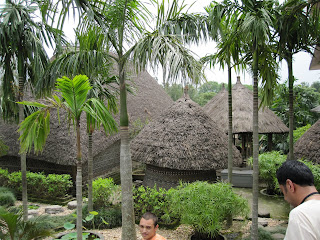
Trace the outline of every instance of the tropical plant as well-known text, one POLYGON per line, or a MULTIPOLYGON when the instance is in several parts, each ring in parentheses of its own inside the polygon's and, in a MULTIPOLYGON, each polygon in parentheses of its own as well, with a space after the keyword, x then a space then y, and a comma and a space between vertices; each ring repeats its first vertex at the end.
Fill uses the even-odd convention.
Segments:
POLYGON ((23 132, 20 138, 21 151, 28 152, 33 148, 35 152, 40 152, 43 148, 50 130, 50 109, 58 109, 58 116, 61 109, 67 111, 68 115, 69 124, 73 123, 76 134, 77 157, 76 155, 77 163, 76 190, 77 194, 77 233, 78 239, 82 239, 82 160, 80 140, 80 118, 83 112, 85 113, 95 120, 98 126, 102 125, 106 133, 116 131, 116 123, 115 121, 102 101, 96 98, 88 98, 88 94, 91 88, 88 78, 84 75, 77 75, 72 80, 66 77, 57 79, 56 91, 61 94, 61 97, 54 95, 50 98, 47 98, 46 103, 30 102, 20 102, 21 104, 35 106, 40 108, 39 110, 29 116, 21 123, 18 131, 23 132))
POLYGON ((318 164, 316 164, 306 159, 302 159, 299 161, 301 161, 309 167, 312 172, 314 176, 314 184, 317 190, 320 191, 320 165, 318 164))
POLYGON ((173 212, 177 213, 180 217, 182 223, 191 225, 198 232, 213 236, 219 232, 223 227, 229 215, 242 217, 246 217, 249 211, 247 200, 234 193, 230 184, 220 182, 213 184, 197 181, 198 182, 180 184, 178 188, 172 192, 171 197, 170 204, 173 212))
MULTIPOLYGON (((40 1, 30 0, 26 1, 22 0, 9 0, 1 7, 0 18, 0 39, 1 43, 0 50, 0 68, 4 76, 0 79, 2 91, 1 104, 1 109, 2 117, 6 120, 13 118, 18 121, 23 121, 24 117, 24 108, 22 105, 18 106, 15 102, 19 101, 23 101, 24 91, 27 85, 33 85, 40 80, 49 60, 45 49, 42 43, 46 43, 49 47, 52 42, 52 38, 58 37, 60 32, 46 24, 38 12, 44 8, 44 3, 40 1)), ((22 195, 24 210, 24 220, 27 221, 27 192, 26 169, 26 153, 21 152, 21 160, 22 182, 23 190, 22 195)))
POLYGON ((294 143, 311 127, 311 126, 309 123, 308 125, 298 128, 295 131, 294 129, 293 135, 294 143))
MULTIPOLYGON (((277 194, 281 194, 281 193, 276 176, 276 172, 283 162, 285 162, 287 157, 286 155, 282 155, 280 152, 276 151, 271 151, 273 152, 268 152, 260 154, 259 157, 259 179, 266 184, 267 188, 267 193, 271 195, 277 194)), ((248 164, 252 166, 252 157, 248 159, 248 164)))
POLYGON ((288 160, 294 160, 293 151, 294 110, 294 100, 293 91, 294 77, 292 63, 294 54, 304 50, 312 54, 311 50, 318 41, 320 26, 318 8, 311 8, 316 3, 313 1, 307 2, 303 0, 288 0, 278 7, 274 21, 275 30, 278 37, 276 40, 277 49, 280 59, 284 59, 287 63, 288 69, 289 104, 289 149, 288 160))
POLYGON ((35 221, 24 221, 21 214, 17 214, 10 212, 7 211, 0 207, 0 239, 7 240, 30 240, 39 238, 43 237, 47 237, 51 235, 51 231, 47 229, 43 229, 38 227, 38 223, 35 221))
POLYGON ((116 205, 118 204, 114 204, 112 197, 115 193, 116 192, 121 191, 121 190, 120 186, 115 184, 112 178, 98 178, 93 181, 93 200, 94 208, 98 210, 99 209, 112 206, 112 205, 116 205))

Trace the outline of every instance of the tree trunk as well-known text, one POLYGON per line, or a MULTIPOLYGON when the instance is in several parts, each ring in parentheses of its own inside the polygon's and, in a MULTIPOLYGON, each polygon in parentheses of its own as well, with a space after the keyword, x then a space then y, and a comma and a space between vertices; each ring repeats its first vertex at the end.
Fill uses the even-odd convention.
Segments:
POLYGON ((80 139, 80 122, 78 118, 76 121, 76 127, 77 155, 77 167, 76 186, 76 190, 77 210, 77 222, 76 226, 77 234, 77 240, 82 240, 82 161, 80 139))
POLYGON ((122 233, 121 240, 131 240, 136 239, 136 235, 134 209, 133 203, 132 180, 132 162, 130 152, 130 148, 128 120, 126 94, 125 78, 124 63, 120 61, 119 64, 120 95, 120 136, 121 140, 120 153, 120 175, 121 179, 122 199, 122 205, 121 203, 122 211, 122 233))
POLYGON ((291 56, 287 58, 288 71, 289 87, 289 158, 287 159, 292 160, 294 159, 293 152, 293 133, 294 125, 293 127, 294 121, 293 102, 293 87, 294 79, 292 65, 292 56, 291 56))
POLYGON ((93 192, 92 188, 93 174, 93 155, 92 150, 93 152, 92 145, 92 136, 93 132, 90 128, 90 131, 88 135, 88 212, 94 211, 93 210, 93 192))
MULTIPOLYGON (((228 117, 229 121, 228 130, 228 181, 231 185, 232 183, 232 179, 233 161, 233 147, 232 149, 233 143, 232 123, 232 89, 231 72, 231 68, 229 63, 228 66, 228 117)), ((230 214, 227 219, 227 226, 229 227, 233 226, 232 225, 233 216, 230 214)))
POLYGON ((256 49, 253 56, 253 183, 252 192, 253 196, 252 205, 252 219, 251 240, 258 240, 258 204, 259 184, 258 178, 259 176, 259 167, 258 163, 259 151, 258 126, 258 54, 256 49))

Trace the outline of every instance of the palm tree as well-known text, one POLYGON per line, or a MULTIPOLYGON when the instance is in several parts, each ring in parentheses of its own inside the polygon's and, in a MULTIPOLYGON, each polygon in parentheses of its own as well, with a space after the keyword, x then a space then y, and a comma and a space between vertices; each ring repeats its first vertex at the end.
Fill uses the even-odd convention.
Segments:
POLYGON ((313 1, 309 2, 302 0, 288 0, 279 6, 275 20, 275 29, 278 36, 276 40, 277 48, 280 60, 284 59, 287 63, 288 69, 289 102, 289 160, 294 160, 293 151, 293 131, 294 127, 293 92, 294 77, 292 65, 293 61, 293 55, 303 50, 312 54, 312 49, 317 42, 319 34, 319 16, 316 10, 311 14, 313 4, 313 1))
POLYGON ((20 125, 19 132, 22 133, 20 137, 21 152, 30 152, 33 146, 35 152, 40 152, 42 151, 48 135, 50 131, 50 109, 56 108, 59 114, 60 109, 67 111, 68 115, 69 124, 73 123, 76 134, 77 157, 76 155, 77 163, 76 190, 77 202, 77 239, 82 240, 82 160, 80 138, 80 118, 82 113, 84 112, 93 119, 98 126, 102 124, 106 133, 116 131, 116 123, 112 116, 109 112, 107 108, 101 100, 96 98, 88 98, 88 94, 91 88, 88 78, 84 75, 77 75, 72 80, 66 77, 57 79, 57 92, 61 93, 61 97, 54 95, 50 99, 48 98, 45 104, 34 102, 19 102, 22 104, 32 106, 39 107, 40 109, 27 117, 20 125))
MULTIPOLYGON (((92 90, 90 92, 90 97, 95 97, 103 100, 107 100, 109 110, 113 113, 117 113, 118 109, 117 110, 116 98, 118 94, 118 90, 115 86, 118 84, 116 76, 110 76, 110 58, 108 55, 108 48, 104 36, 99 29, 94 27, 81 34, 77 30, 76 35, 77 41, 75 46, 64 49, 64 53, 56 56, 54 60, 49 66, 45 74, 46 84, 40 82, 36 87, 44 93, 50 92, 56 79, 63 76, 75 76, 79 74, 87 75, 92 86, 92 90)), ((88 151, 88 212, 93 211, 92 189, 93 171, 93 146, 93 133, 96 127, 96 123, 87 114, 88 151)))
POLYGON ((217 63, 219 63, 221 68, 224 69, 226 64, 228 71, 228 114, 229 118, 228 135, 228 179, 229 183, 232 183, 233 154, 232 148, 233 144, 232 123, 232 81, 231 74, 232 68, 236 68, 239 63, 241 52, 241 44, 236 34, 237 20, 237 15, 232 15, 232 17, 222 16, 223 11, 220 11, 223 9, 215 6, 219 6, 217 2, 212 2, 206 9, 208 16, 209 23, 211 36, 214 40, 218 42, 217 48, 218 52, 214 54, 208 55, 203 58, 202 57, 202 61, 209 62, 211 67, 217 63), (220 22, 215 21, 218 19, 220 22))
MULTIPOLYGON (((48 63, 48 57, 42 43, 50 44, 53 37, 58 37, 59 33, 56 29, 50 27, 44 22, 36 22, 39 2, 35 1, 11 0, 7 0, 5 5, 1 8, 0 19, 0 38, 1 42, 0 51, 0 65, 3 76, 1 85, 2 89, 1 108, 3 118, 6 120, 14 118, 22 121, 24 118, 24 110, 22 105, 18 107, 15 101, 22 101, 27 84, 33 85, 41 79, 42 74, 48 63)), ((27 192, 26 169, 26 154, 21 151, 22 192, 24 220, 27 220, 27 192)))
MULTIPOLYGON (((242 42, 244 48, 247 52, 246 61, 250 64, 253 76, 253 187, 252 224, 252 239, 258 239, 258 176, 259 172, 258 163, 259 148, 258 133, 258 77, 260 76, 264 84, 265 92, 272 92, 272 88, 277 78, 276 72, 267 65, 262 65, 262 60, 266 61, 270 59, 264 56, 266 53, 262 51, 267 49, 268 44, 271 34, 271 29, 274 17, 273 13, 273 9, 275 2, 271 0, 259 1, 255 0, 229 1, 226 0, 216 6, 221 12, 220 16, 226 15, 229 19, 237 16, 238 24, 235 32, 242 42)), ((221 22, 221 19, 216 19, 217 22, 221 22)))

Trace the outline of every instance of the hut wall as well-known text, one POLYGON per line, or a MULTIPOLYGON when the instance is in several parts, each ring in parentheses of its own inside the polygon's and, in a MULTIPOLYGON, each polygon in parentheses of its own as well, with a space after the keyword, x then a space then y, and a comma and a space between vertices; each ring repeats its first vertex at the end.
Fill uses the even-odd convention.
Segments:
POLYGON ((164 168, 154 166, 146 164, 146 170, 143 185, 148 187, 153 188, 156 183, 157 187, 161 188, 170 189, 169 188, 178 186, 180 180, 183 182, 193 182, 198 180, 201 181, 216 181, 216 170, 180 170, 164 168))
MULTIPOLYGON (((31 158, 27 158, 27 171, 36 172, 43 172, 46 174, 68 174, 72 175, 72 166, 55 164, 53 163, 40 160, 33 159, 31 158)), ((12 156, 4 156, 0 158, 0 168, 7 169, 11 172, 15 171, 19 171, 21 170, 20 157, 12 156)))

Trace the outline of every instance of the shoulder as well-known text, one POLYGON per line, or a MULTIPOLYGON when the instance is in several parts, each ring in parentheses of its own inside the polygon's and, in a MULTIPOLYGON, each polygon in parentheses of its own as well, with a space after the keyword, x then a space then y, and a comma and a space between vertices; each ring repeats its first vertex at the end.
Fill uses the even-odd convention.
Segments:
POLYGON ((150 240, 167 240, 165 238, 158 234, 157 234, 150 240))

